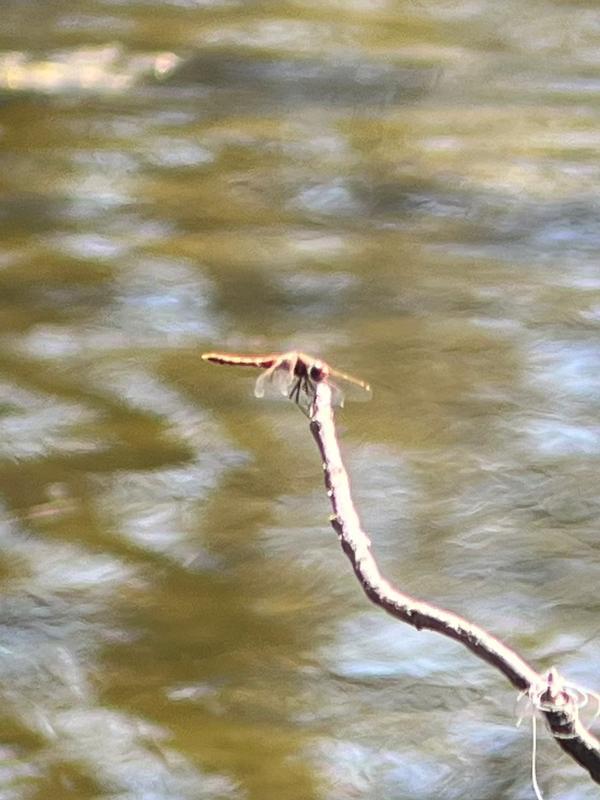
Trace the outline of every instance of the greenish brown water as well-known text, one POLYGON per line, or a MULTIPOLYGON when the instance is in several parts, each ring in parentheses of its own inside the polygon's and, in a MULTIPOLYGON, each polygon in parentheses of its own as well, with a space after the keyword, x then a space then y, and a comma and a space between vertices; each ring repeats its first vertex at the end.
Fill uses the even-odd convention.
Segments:
MULTIPOLYGON (((347 404, 339 420, 358 505, 385 573, 407 591, 454 609, 494 631, 540 669, 555 665, 572 680, 599 690, 598 678, 600 266, 600 19, 597 3, 538 0, 528 3, 336 0, 286 2, 86 0, 43 3, 4 0, 0 28, 0 576, 1 799, 5 800, 414 800, 516 800, 530 796, 528 731, 516 728, 515 695, 493 671, 441 638, 407 629, 368 606, 330 530, 319 460, 302 414, 287 404, 255 401, 249 372, 215 368, 199 360, 203 349, 306 350, 372 382, 375 395, 370 404, 347 404)), ((596 795, 586 776, 545 739, 538 760, 546 797, 580 800, 596 795)))

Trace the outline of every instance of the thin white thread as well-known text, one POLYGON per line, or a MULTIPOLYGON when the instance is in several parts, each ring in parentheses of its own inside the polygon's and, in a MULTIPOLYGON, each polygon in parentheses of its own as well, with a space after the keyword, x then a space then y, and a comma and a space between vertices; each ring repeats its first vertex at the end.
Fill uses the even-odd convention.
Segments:
POLYGON ((518 718, 516 725, 519 728, 527 711, 531 711, 532 734, 531 755, 531 781, 537 800, 545 800, 537 779, 537 727, 536 706, 532 697, 532 689, 519 693, 517 702, 527 695, 528 701, 525 710, 518 718))
POLYGON ((544 800, 544 798, 537 779, 537 719, 534 713, 532 719, 532 747, 531 770, 531 778, 533 787, 537 800, 544 800))

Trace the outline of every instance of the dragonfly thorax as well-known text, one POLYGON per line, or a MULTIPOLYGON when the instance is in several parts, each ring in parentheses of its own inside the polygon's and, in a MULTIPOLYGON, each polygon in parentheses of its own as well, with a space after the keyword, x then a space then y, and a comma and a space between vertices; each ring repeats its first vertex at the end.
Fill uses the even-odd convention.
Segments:
POLYGON ((301 378, 307 378, 312 381, 319 382, 325 379, 329 374, 329 369, 327 365, 321 361, 302 354, 298 354, 294 366, 294 376, 301 378))

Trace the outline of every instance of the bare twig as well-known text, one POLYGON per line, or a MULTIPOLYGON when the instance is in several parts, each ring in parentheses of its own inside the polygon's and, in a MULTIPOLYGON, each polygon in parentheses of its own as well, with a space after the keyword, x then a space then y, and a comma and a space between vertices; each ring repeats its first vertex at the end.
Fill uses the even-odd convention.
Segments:
POLYGON ((588 771, 595 782, 600 783, 600 742, 585 727, 578 717, 579 700, 553 668, 545 676, 537 672, 510 648, 478 626, 457 615, 403 593, 391 585, 381 574, 371 551, 371 542, 363 530, 352 500, 348 477, 343 464, 337 439, 331 401, 331 390, 326 380, 315 381, 314 397, 310 415, 310 428, 321 453, 327 491, 334 513, 331 523, 363 589, 369 599, 395 617, 419 630, 426 629, 440 633, 459 642, 480 658, 495 667, 521 692, 527 693, 535 708, 543 713, 559 746, 588 771))
POLYGON ((225 353, 205 353, 203 359, 217 363, 261 368, 267 370, 257 381, 255 392, 259 397, 264 393, 265 381, 277 377, 280 392, 299 404, 309 417, 311 430, 321 453, 327 490, 333 509, 332 525, 362 587, 370 600, 393 616, 419 629, 428 629, 442 634, 457 641, 501 672, 522 694, 526 694, 534 708, 544 715, 559 746, 588 771, 595 782, 600 783, 600 742, 588 731, 579 718, 579 709, 582 705, 582 695, 593 696, 600 703, 597 696, 563 680, 553 667, 547 674, 540 674, 512 650, 480 627, 455 614, 414 598, 393 587, 381 574, 372 553, 370 540, 363 530, 352 501, 348 477, 343 464, 337 440, 332 405, 332 378, 341 378, 370 392, 369 384, 331 369, 326 363, 305 354, 294 352, 253 356, 225 353))

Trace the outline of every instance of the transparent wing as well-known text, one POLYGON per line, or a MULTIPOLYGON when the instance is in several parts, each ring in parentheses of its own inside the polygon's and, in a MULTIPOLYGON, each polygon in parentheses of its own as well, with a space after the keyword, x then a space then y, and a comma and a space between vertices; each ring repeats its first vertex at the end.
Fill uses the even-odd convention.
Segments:
POLYGON ((345 398, 345 394, 343 390, 337 384, 337 383, 331 380, 327 380, 327 384, 328 384, 331 390, 331 402, 332 406, 342 408, 344 405, 345 398))
POLYGON ((289 392, 292 387, 294 379, 294 364, 287 361, 283 361, 264 371, 258 378, 255 385, 254 393, 256 397, 261 398, 265 397, 273 399, 287 399, 289 392))
POLYGON ((367 401, 371 399, 372 395, 372 391, 370 385, 360 379, 350 375, 331 369, 328 381, 333 390, 333 401, 334 405, 342 406, 344 399, 348 401, 367 401), (341 395, 343 400, 336 402, 336 395, 341 395))

